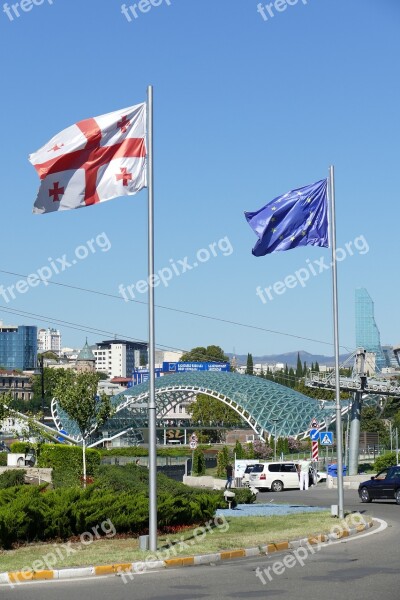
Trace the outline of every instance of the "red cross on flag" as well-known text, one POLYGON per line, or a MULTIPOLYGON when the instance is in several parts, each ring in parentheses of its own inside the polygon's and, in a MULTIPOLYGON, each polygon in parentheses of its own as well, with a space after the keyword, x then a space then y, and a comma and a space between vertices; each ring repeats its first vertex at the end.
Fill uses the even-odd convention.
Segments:
POLYGON ((55 136, 43 147, 28 157, 42 180, 33 210, 34 213, 44 213, 78 208, 106 201, 119 196, 133 195, 147 186, 146 133, 146 104, 142 103, 128 108, 78 122, 55 136))

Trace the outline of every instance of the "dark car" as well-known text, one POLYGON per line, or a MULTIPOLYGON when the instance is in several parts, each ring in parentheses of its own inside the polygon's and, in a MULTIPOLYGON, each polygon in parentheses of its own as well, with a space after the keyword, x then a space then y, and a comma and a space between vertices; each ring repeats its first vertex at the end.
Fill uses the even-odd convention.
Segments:
POLYGON ((359 495, 362 502, 367 503, 377 499, 394 499, 400 506, 400 466, 394 466, 383 470, 369 480, 361 483, 358 490, 359 495))

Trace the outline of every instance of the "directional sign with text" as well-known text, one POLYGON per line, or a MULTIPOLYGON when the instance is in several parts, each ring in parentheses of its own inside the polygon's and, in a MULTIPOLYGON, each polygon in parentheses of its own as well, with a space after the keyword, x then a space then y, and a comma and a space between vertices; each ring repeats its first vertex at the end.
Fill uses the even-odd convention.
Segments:
POLYGON ((331 432, 320 432, 320 444, 323 445, 327 446, 329 445, 333 445, 333 433, 331 432))

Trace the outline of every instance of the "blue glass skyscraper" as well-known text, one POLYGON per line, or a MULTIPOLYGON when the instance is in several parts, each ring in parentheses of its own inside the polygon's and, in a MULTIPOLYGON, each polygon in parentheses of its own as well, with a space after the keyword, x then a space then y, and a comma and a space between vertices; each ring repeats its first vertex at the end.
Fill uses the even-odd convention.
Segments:
POLYGON ((37 360, 37 327, 33 326, 21 326, 17 327, 13 326, 8 327, 4 326, 0 323, 0 366, 4 367, 8 369, 32 370, 36 368, 37 360))
POLYGON ((356 348, 362 347, 368 352, 373 352, 376 356, 376 367, 380 370, 387 366, 385 357, 381 346, 380 337, 380 333, 375 321, 374 312, 374 304, 370 296, 365 288, 358 288, 355 292, 355 312, 356 334, 356 348))

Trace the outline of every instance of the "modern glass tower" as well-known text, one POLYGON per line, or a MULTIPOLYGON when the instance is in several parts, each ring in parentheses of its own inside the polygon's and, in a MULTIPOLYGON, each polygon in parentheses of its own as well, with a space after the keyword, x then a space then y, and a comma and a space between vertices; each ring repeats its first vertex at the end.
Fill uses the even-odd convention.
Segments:
POLYGON ((0 322, 0 366, 10 369, 31 370, 36 368, 37 360, 37 327, 33 326, 3 326, 0 322))
POLYGON ((376 367, 380 370, 387 366, 385 357, 381 346, 380 337, 380 333, 375 321, 374 314, 374 303, 365 288, 358 288, 355 292, 355 312, 356 334, 356 348, 362 347, 368 352, 373 352, 376 356, 376 367))

